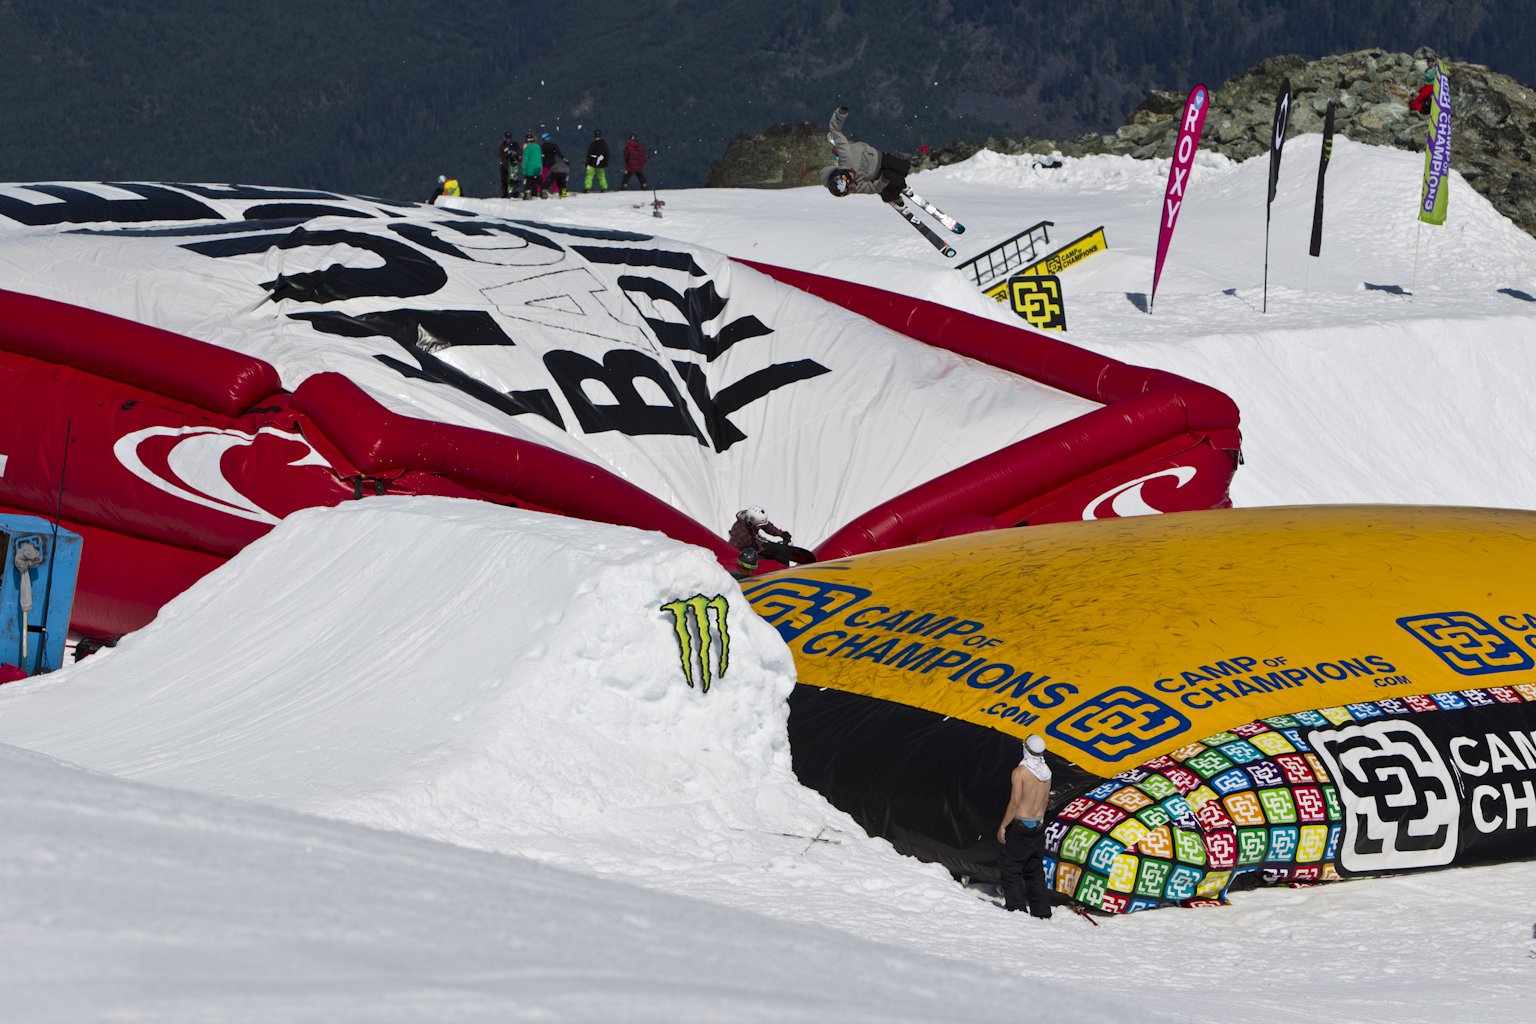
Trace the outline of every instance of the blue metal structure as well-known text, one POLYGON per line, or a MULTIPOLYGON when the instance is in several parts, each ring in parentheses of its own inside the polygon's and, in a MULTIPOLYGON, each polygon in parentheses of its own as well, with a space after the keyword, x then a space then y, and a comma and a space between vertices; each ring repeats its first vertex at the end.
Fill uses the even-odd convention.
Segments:
POLYGON ((0 515, 0 549, 5 557, 0 569, 0 663, 16 665, 32 676, 61 667, 82 550, 81 536, 41 518, 23 515, 0 515))

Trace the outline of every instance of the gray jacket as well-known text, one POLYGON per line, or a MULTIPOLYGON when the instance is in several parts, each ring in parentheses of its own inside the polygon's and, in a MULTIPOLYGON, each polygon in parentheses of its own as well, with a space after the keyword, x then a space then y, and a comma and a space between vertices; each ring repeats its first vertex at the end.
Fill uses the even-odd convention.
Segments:
POLYGON ((834 170, 841 168, 852 170, 855 178, 853 192, 878 195, 888 184, 881 171, 881 153, 874 147, 865 143, 851 141, 843 134, 842 130, 848 111, 840 107, 833 112, 829 122, 828 140, 832 143, 837 164, 822 169, 820 176, 823 187, 834 170))

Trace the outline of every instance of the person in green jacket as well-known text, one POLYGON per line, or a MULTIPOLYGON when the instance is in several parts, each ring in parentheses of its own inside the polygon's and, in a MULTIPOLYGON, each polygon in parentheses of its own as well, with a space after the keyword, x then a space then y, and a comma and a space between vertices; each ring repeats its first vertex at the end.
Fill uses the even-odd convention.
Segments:
POLYGON ((527 200, 537 194, 541 199, 543 195, 543 184, 542 180, 543 164, 542 151, 532 131, 526 134, 523 146, 521 171, 524 177, 523 199, 527 200))

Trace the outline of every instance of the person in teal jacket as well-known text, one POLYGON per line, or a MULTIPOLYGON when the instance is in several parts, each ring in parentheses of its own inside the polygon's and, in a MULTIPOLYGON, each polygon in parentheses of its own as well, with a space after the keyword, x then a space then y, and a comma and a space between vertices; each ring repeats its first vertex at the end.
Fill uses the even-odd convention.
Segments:
POLYGON ((522 199, 527 200, 536 195, 543 197, 543 160, 541 148, 535 139, 533 132, 529 131, 525 137, 522 153, 522 163, 521 168, 524 179, 522 199))

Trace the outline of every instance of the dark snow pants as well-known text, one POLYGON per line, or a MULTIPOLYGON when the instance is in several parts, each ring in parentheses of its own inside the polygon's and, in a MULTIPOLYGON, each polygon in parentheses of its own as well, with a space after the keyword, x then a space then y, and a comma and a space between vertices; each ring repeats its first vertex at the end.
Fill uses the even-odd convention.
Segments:
POLYGON ((762 542, 759 547, 759 554, 763 557, 768 558, 786 565, 795 564, 808 564, 817 560, 815 554, 808 549, 801 548, 778 542, 762 542))
POLYGON ((887 203, 894 203, 900 201, 902 192, 907 188, 906 176, 910 171, 910 162, 894 154, 882 153, 880 163, 881 178, 887 183, 880 193, 880 198, 887 203))
POLYGON ((1050 903, 1043 872, 1043 860, 1045 841, 1043 823, 1030 829, 1017 819, 1008 825, 1005 835, 1007 841, 1002 846, 1001 870, 1005 907, 1010 910, 1028 910, 1033 917, 1048 919, 1051 915, 1050 903))

